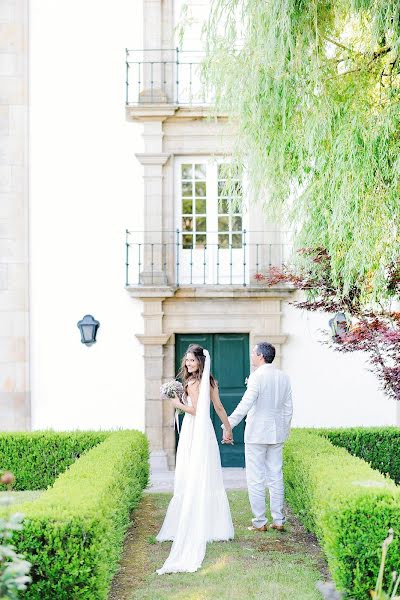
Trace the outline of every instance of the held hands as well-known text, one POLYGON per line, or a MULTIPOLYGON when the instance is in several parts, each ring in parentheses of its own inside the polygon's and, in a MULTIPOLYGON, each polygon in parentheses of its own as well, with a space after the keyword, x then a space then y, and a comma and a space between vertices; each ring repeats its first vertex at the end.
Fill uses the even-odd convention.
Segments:
POLYGON ((232 429, 226 430, 224 427, 223 432, 223 438, 222 443, 224 444, 228 444, 233 445, 234 443, 233 438, 232 429))

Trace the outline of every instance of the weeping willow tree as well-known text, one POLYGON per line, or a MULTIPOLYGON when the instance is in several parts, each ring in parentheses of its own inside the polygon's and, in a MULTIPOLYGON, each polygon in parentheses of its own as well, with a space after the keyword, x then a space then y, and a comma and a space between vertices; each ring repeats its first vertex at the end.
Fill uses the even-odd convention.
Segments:
MULTIPOLYGON (((330 258, 331 279, 338 295, 365 306, 384 301, 393 291, 386 275, 399 261, 400 173, 400 0, 212 0, 211 14, 206 28, 207 56, 205 63, 206 83, 214 89, 217 110, 227 112, 237 124, 238 134, 234 155, 239 165, 245 165, 255 194, 262 194, 266 207, 274 217, 289 221, 294 231, 294 247, 323 248, 330 258)), ((307 254, 303 252, 301 260, 306 260, 307 254)))

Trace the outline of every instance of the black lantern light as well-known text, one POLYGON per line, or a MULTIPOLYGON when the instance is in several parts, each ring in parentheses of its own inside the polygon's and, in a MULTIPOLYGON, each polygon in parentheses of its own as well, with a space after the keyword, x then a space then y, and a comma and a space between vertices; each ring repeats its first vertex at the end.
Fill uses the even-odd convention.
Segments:
POLYGON ((329 320, 329 324, 331 329, 333 339, 340 340, 350 329, 351 321, 350 316, 342 312, 337 312, 332 319, 329 320))
POLYGON ((96 337, 97 331, 100 325, 99 321, 95 320, 92 315, 85 315, 82 320, 81 320, 76 324, 80 330, 81 336, 81 342, 87 346, 90 346, 96 342, 96 337))

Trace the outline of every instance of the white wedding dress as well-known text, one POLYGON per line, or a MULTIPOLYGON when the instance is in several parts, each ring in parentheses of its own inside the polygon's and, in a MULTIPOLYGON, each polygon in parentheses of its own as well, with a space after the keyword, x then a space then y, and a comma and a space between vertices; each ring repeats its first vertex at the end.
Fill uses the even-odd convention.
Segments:
POLYGON ((173 497, 170 502, 163 525, 156 539, 160 541, 173 540, 171 551, 162 568, 156 570, 158 574, 177 572, 194 572, 200 568, 204 558, 207 542, 233 540, 234 532, 229 505, 224 486, 218 445, 210 416, 210 386, 209 382, 210 362, 208 352, 204 351, 206 358, 195 416, 186 413, 183 420, 176 457, 176 465, 173 497))

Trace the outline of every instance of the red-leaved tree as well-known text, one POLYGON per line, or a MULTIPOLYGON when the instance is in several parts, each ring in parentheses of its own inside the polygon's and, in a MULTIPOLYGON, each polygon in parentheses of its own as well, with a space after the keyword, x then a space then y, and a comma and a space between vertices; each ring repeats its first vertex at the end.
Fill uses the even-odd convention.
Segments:
MULTIPOLYGON (((371 309, 364 308, 360 296, 360 291, 356 286, 343 294, 342 289, 333 280, 330 269, 330 261, 328 253, 322 248, 303 248, 299 252, 304 261, 304 267, 296 271, 285 267, 280 268, 272 267, 264 274, 259 273, 255 276, 256 280, 270 286, 285 283, 295 288, 306 292, 307 300, 293 303, 297 308, 313 311, 342 312, 349 316, 349 325, 345 330, 332 336, 327 342, 334 349, 341 352, 364 351, 368 356, 371 370, 377 376, 383 390, 391 399, 400 400, 400 312, 391 311, 384 305, 371 309)), ((387 284, 388 296, 398 296, 400 289, 400 262, 387 268, 387 284)))

